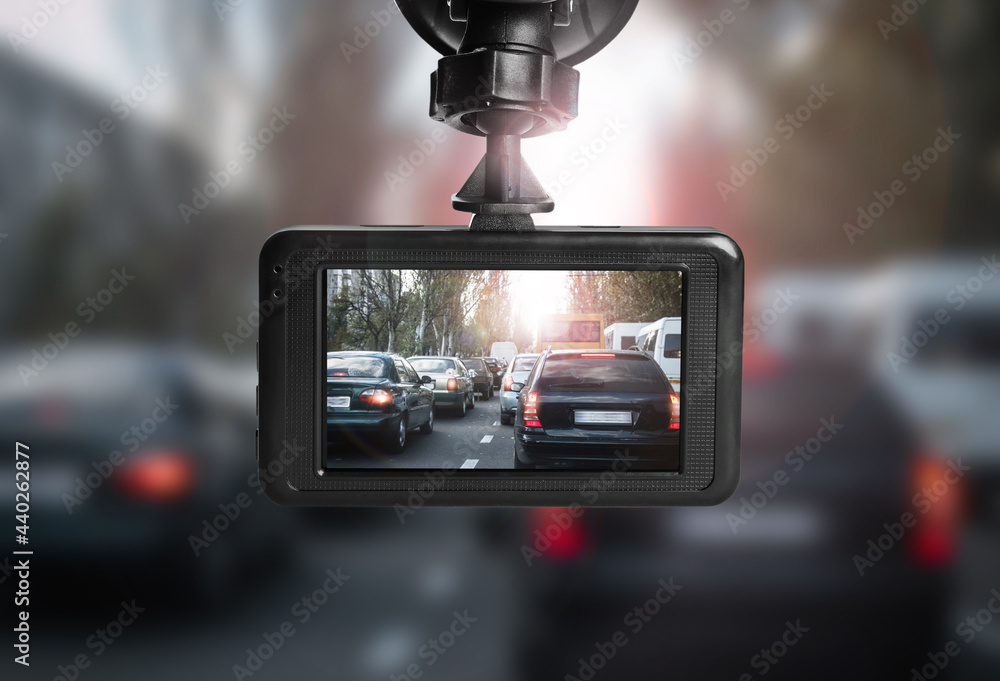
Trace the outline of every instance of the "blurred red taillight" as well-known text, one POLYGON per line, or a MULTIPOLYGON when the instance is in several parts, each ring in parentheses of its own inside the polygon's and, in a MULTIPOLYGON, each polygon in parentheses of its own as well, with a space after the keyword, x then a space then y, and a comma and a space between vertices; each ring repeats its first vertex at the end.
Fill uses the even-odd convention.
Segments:
POLYGON ((671 408, 671 419, 669 425, 670 430, 680 430, 680 413, 679 396, 675 393, 670 393, 669 397, 671 408))
POLYGON ((447 382, 447 391, 458 391, 458 384, 457 379, 453 378, 449 378, 447 382))
POLYGON ((949 474, 952 470, 947 459, 932 454, 919 456, 914 463, 911 479, 913 499, 923 496, 930 503, 925 512, 917 517, 917 523, 910 536, 909 549, 912 557, 917 563, 926 567, 937 568, 947 565, 953 558, 957 549, 964 496, 962 479, 950 483, 949 474), (947 485, 942 495, 942 485, 947 485), (927 494, 930 489, 933 497, 927 494))
POLYGON ((585 551, 588 544, 585 511, 580 508, 532 508, 531 513, 531 540, 536 548, 547 558, 562 560, 571 560, 580 557, 585 551))
POLYGON ((166 451, 145 455, 141 455, 126 462, 115 477, 121 489, 132 496, 148 501, 161 503, 175 501, 184 497, 191 491, 195 481, 195 468, 193 462, 186 456, 176 452, 166 451))
POLYGON ((510 391, 512 387, 513 383, 513 376, 509 374, 504 378, 503 385, 503 391, 510 391))
POLYGON ((392 394, 382 389, 367 389, 359 395, 359 399, 362 403, 377 405, 384 405, 392 402, 392 394))
POLYGON ((583 358, 597 358, 612 359, 616 356, 612 353, 582 353, 581 356, 583 358))

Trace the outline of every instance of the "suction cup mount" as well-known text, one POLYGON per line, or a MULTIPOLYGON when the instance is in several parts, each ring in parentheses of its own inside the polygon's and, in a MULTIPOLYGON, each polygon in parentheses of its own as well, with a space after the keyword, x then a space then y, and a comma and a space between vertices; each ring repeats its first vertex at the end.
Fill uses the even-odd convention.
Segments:
POLYGON ((472 230, 533 229, 532 213, 551 212, 555 205, 521 157, 520 140, 562 130, 578 115, 579 73, 572 67, 597 53, 619 33, 631 17, 639 0, 396 0, 401 11, 420 36, 444 55, 431 79, 431 117, 464 132, 487 137, 487 153, 452 202, 455 209, 473 213, 472 230))

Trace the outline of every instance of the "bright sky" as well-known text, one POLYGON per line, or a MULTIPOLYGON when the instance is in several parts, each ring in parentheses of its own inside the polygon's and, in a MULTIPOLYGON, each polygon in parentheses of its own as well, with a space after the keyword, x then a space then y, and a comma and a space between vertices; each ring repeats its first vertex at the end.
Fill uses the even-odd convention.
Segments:
POLYGON ((539 315, 563 312, 568 302, 567 289, 569 271, 510 271, 512 305, 515 322, 525 319, 529 328, 537 328, 539 315))

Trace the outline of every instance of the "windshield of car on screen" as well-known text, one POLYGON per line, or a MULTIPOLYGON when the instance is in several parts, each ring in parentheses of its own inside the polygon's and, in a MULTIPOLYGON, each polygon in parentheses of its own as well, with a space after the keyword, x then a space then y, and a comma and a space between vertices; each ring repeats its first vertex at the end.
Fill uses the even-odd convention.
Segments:
POLYGON ((386 378, 386 364, 382 359, 375 357, 346 357, 328 356, 327 363, 327 377, 332 378, 349 377, 386 378))
POLYGON ((449 371, 455 372, 455 361, 448 359, 428 358, 426 359, 414 359, 410 360, 411 365, 416 371, 426 373, 433 373, 444 374, 449 371))
POLYGON ((564 357, 557 356, 549 358, 542 367, 542 372, 538 382, 538 390, 617 393, 667 393, 666 381, 657 365, 647 357, 593 357, 583 354, 564 357))
POLYGON ((516 358, 513 365, 512 372, 523 372, 530 371, 534 366, 537 361, 537 356, 535 357, 520 357, 516 358))

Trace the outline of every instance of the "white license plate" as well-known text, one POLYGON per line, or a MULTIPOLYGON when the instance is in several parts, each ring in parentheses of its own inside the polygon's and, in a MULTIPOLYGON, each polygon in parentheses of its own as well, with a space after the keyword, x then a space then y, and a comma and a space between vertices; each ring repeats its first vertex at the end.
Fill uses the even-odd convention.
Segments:
POLYGON ((349 408, 351 403, 351 399, 348 395, 344 397, 327 397, 328 408, 349 408))
POLYGON ((574 420, 575 424, 586 425, 632 425, 632 411, 585 411, 579 410, 574 412, 574 420))

